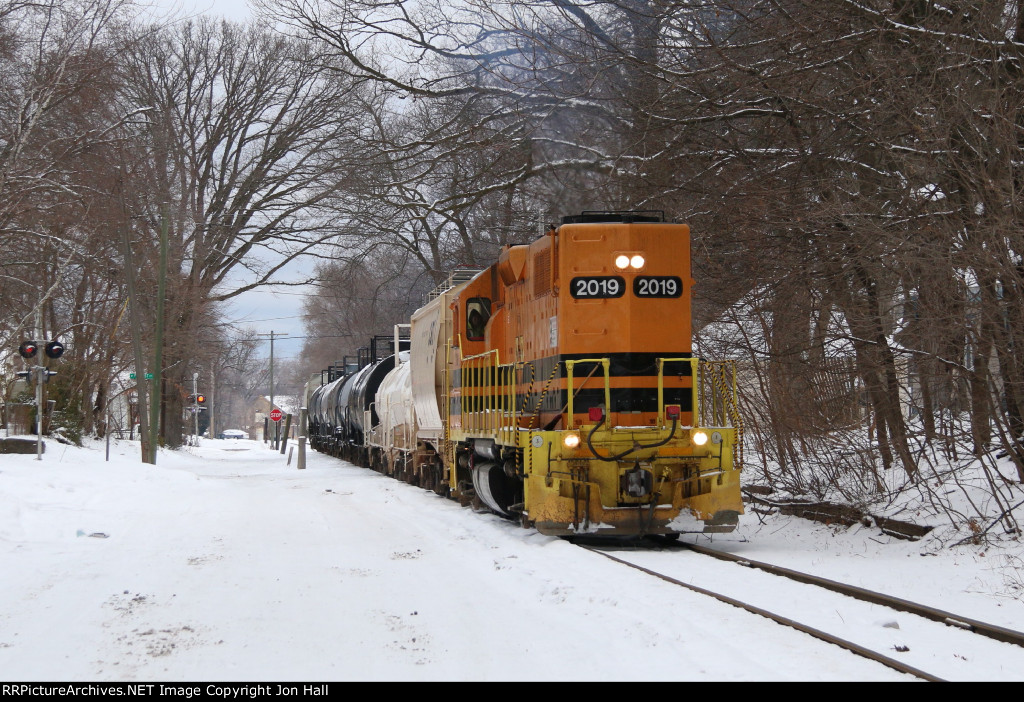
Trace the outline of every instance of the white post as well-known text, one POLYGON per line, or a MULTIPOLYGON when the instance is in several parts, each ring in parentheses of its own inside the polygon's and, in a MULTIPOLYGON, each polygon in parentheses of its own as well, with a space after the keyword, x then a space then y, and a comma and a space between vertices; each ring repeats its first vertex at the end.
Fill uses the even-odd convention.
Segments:
MULTIPOLYGON (((194 399, 191 407, 194 417, 194 446, 199 446, 198 437, 198 419, 199 413, 197 399, 194 399)), ((197 398, 198 394, 197 387, 198 372, 194 372, 193 377, 193 398, 197 398)))
MULTIPOLYGON (((41 365, 37 365, 33 369, 36 375, 37 443, 37 460, 41 461, 42 447, 42 425, 43 403, 43 384, 46 371, 45 367, 41 365)), ((42 307, 44 300, 40 300, 39 304, 35 312, 35 336, 37 348, 37 355, 42 354, 42 341, 43 337, 42 330, 42 307)))
MULTIPOLYGON (((394 342, 395 364, 396 368, 401 363, 399 354, 400 344, 400 329, 411 329, 411 324, 394 324, 394 342)), ((411 339, 410 341, 410 347, 411 345, 411 339)))
POLYGON ((46 377, 46 367, 37 365, 34 369, 36 373, 36 397, 37 419, 37 460, 41 461, 42 447, 42 426, 43 404, 43 384, 46 377))
POLYGON ((306 468, 306 447, 307 435, 308 411, 306 407, 300 407, 300 413, 299 432, 298 443, 299 451, 298 456, 297 469, 302 470, 306 468))

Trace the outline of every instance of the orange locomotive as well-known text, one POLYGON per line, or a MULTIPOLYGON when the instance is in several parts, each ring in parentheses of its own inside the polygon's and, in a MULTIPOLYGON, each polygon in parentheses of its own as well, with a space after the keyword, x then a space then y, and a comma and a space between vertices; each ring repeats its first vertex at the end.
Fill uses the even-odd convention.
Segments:
POLYGON ((475 498, 497 513, 516 517, 546 534, 675 534, 685 531, 732 531, 742 510, 739 475, 742 461, 742 427, 736 404, 735 370, 731 363, 701 361, 692 355, 690 242, 688 226, 664 222, 659 213, 586 212, 568 218, 532 244, 505 248, 498 261, 453 292, 444 406, 444 481, 454 497, 475 498))

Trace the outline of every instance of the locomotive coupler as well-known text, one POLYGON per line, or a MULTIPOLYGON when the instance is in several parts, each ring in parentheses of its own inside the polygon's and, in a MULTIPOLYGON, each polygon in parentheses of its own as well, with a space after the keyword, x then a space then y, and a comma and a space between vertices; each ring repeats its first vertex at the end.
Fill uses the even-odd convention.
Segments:
POLYGON ((637 460, 633 468, 623 473, 620 479, 620 489, 623 493, 635 498, 645 496, 651 493, 653 489, 653 479, 654 477, 652 472, 642 468, 637 460))

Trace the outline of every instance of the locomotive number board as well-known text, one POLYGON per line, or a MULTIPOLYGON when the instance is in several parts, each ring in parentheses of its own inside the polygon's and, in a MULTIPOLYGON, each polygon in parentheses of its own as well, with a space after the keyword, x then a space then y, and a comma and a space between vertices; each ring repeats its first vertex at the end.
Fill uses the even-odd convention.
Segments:
POLYGON ((573 298, 582 299, 607 298, 621 298, 626 290, 624 278, 617 276, 587 276, 587 277, 574 277, 571 282, 571 294, 573 298))
POLYGON ((633 291, 635 296, 645 298, 676 298, 681 296, 683 287, 681 279, 676 276, 637 276, 633 282, 633 291))
MULTIPOLYGON (((624 296, 626 288, 624 279, 619 276, 585 276, 571 279, 571 296, 576 299, 617 298, 624 296)), ((681 279, 676 276, 637 276, 633 281, 633 292, 636 297, 645 298, 679 298, 682 294, 683 288, 681 279)))

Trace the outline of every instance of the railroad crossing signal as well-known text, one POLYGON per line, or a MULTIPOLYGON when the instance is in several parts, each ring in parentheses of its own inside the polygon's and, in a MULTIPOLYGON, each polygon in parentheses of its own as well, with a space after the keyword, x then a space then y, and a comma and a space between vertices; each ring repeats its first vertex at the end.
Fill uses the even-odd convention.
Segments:
POLYGON ((203 406, 206 404, 206 396, 203 394, 199 394, 195 396, 195 401, 198 405, 203 406))
POLYGON ((275 422, 279 422, 282 419, 283 415, 282 411, 278 408, 274 407, 271 411, 269 415, 270 419, 275 422))
MULTIPOLYGON (((17 377, 22 378, 27 382, 35 382, 35 392, 37 448, 36 452, 37 460, 42 460, 42 425, 44 394, 43 384, 48 383, 51 377, 58 372, 47 369, 45 365, 32 365, 29 370, 20 371, 16 373, 17 377)), ((40 343, 33 340, 22 342, 19 347, 19 353, 25 361, 35 358, 39 350, 40 343)), ((51 359, 56 359, 63 355, 65 348, 58 340, 52 340, 45 345, 44 350, 46 356, 51 359)))
MULTIPOLYGON (((19 347, 19 353, 24 359, 28 360, 33 358, 37 355, 39 348, 39 343, 35 341, 24 341, 19 347)), ((44 348, 45 355, 49 358, 56 359, 63 355, 65 348, 63 344, 56 339, 47 343, 44 348)))

